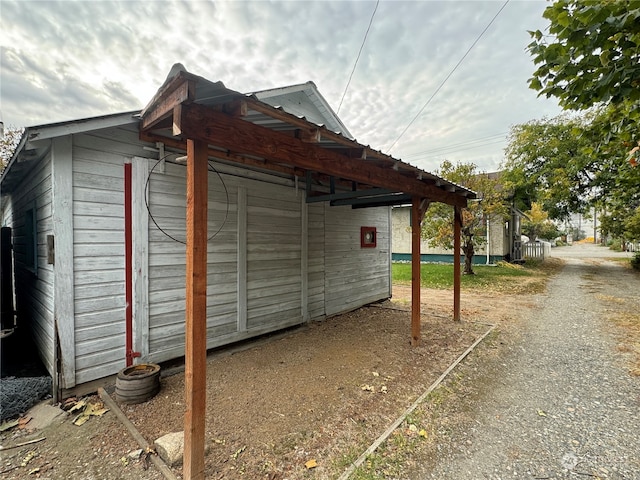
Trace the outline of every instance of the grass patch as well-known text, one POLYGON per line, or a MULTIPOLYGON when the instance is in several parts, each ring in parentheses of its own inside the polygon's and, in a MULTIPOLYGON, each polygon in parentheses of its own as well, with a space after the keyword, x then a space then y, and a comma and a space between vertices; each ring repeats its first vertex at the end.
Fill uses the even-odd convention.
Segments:
POLYGON ((610 317, 614 323, 620 327, 622 331, 619 336, 620 342, 618 350, 631 354, 631 362, 630 373, 635 376, 640 376, 640 314, 628 311, 613 313, 610 317))
MULTIPOLYGON (((549 275, 558 271, 561 266, 561 262, 548 260, 544 262, 528 262, 523 266, 515 265, 502 262, 495 266, 478 265, 474 266, 475 275, 461 275, 461 287, 466 290, 488 290, 506 293, 535 293, 543 291, 546 279, 549 275)), ((445 289, 453 288, 453 264, 421 264, 421 286, 426 288, 445 289)), ((411 264, 405 263, 392 263, 393 282, 400 284, 411 284, 411 264)))

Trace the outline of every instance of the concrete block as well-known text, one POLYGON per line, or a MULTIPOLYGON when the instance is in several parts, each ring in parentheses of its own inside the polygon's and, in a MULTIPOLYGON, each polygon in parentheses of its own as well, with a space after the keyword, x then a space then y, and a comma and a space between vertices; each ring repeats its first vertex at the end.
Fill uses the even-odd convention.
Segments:
POLYGON ((24 415, 32 418, 26 425, 27 430, 41 430, 47 427, 53 423, 58 419, 62 419, 67 416, 67 413, 60 409, 59 407, 50 405, 48 400, 38 404, 33 407, 24 415))
POLYGON ((156 451, 162 460, 168 465, 172 467, 182 464, 184 448, 184 432, 174 432, 165 435, 155 440, 154 444, 156 451))

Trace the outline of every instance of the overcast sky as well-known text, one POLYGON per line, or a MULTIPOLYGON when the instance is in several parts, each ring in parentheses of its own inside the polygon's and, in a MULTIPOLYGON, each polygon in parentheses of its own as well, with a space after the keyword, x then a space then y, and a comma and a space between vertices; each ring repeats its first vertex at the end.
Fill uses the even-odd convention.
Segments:
MULTIPOLYGON (((163 82, 173 64, 179 61, 191 72, 245 93, 312 80, 336 112, 376 4, 371 1, 328 2, 324 1, 241 1, 219 2, 191 1, 0 1, 0 110, 5 126, 28 126, 139 109, 145 106, 163 82)), ((554 100, 540 99, 526 84, 535 68, 525 47, 531 40, 526 30, 545 29, 548 22, 542 18, 545 1, 510 1, 481 39, 405 134, 390 148, 503 5, 505 1, 401 1, 381 0, 339 115, 356 140, 432 172, 444 159, 475 163, 481 170, 494 171, 500 166, 509 126, 561 112, 554 100)))

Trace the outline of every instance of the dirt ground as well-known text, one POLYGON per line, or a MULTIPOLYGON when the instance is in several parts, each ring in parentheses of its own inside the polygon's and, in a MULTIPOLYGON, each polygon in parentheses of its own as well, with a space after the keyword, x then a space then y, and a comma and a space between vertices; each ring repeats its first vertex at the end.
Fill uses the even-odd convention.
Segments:
MULTIPOLYGON (((507 325, 516 318, 519 309, 528 307, 527 296, 462 293, 462 322, 452 322, 452 293, 448 291, 423 289, 421 346, 410 348, 409 286, 394 286, 393 300, 291 330, 283 334, 210 355, 207 368, 206 478, 320 479, 337 477, 477 338, 487 330, 487 324, 507 325), (304 465, 313 459, 318 465, 310 470, 304 465)), ((5 448, 33 438, 45 437, 44 442, 0 451, 0 478, 162 479, 153 465, 146 469, 143 462, 127 455, 139 448, 111 411, 100 417, 93 417, 81 427, 73 425, 70 416, 42 431, 30 432, 28 427, 0 433, 0 442, 5 448)), ((184 398, 184 374, 177 373, 163 378, 161 392, 149 402, 134 406, 122 405, 122 410, 149 442, 167 433, 183 430, 184 398)), ((178 467, 173 470, 180 477, 182 469, 178 467)))

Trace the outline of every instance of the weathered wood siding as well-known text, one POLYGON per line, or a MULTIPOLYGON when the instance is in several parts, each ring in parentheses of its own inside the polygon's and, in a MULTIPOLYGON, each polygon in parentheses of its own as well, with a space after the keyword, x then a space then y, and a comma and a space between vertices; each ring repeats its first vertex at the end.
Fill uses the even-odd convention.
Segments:
MULTIPOLYGON (((288 185, 267 182, 270 177, 215 163, 220 174, 209 171, 209 230, 208 257, 207 347, 211 348, 302 322, 301 205, 301 193, 288 185)), ((162 361, 184 355, 185 277, 185 245, 169 238, 151 221, 149 227, 149 358, 153 361, 162 361)), ((149 202, 154 221, 177 240, 184 241, 186 201, 185 167, 167 162, 164 173, 154 172, 150 179, 149 202)))
POLYGON ((16 310, 20 313, 17 319, 19 328, 29 328, 42 360, 48 371, 53 374, 55 366, 53 284, 53 267, 47 263, 47 236, 53 233, 52 208, 51 156, 49 152, 42 160, 35 162, 25 180, 16 186, 3 214, 4 225, 12 227, 15 269, 16 310), (26 264, 26 239, 26 212, 34 208, 36 218, 37 264, 36 268, 26 264))
POLYGON ((348 207, 332 207, 326 204, 325 209, 325 303, 326 315, 338 314, 378 300, 390 297, 389 253, 390 240, 388 207, 361 209, 352 209, 348 207), (360 226, 377 227, 377 246, 373 248, 360 248, 360 226))
POLYGON ((76 383, 79 384, 113 374, 125 366, 125 285, 124 206, 124 162, 134 156, 143 156, 148 153, 143 150, 138 138, 137 130, 133 124, 130 128, 114 128, 74 136, 73 147, 73 216, 74 286, 76 383))
POLYGON ((308 205, 308 313, 310 319, 322 319, 325 315, 325 206, 321 203, 312 203, 308 205))
MULTIPOLYGON (((184 355, 185 289, 185 267, 186 245, 185 231, 186 213, 186 182, 184 166, 166 163, 164 173, 153 171, 149 185, 149 205, 154 220, 172 239, 160 231, 152 220, 149 225, 149 356, 152 361, 159 362, 184 355)), ((208 269, 207 282, 207 344, 209 348, 221 343, 219 339, 237 332, 237 213, 238 181, 229 175, 219 175, 210 170, 209 177, 208 217, 209 235, 207 258, 208 269), (224 187, 221 181, 221 176, 224 180, 224 187)))
POLYGON ((302 322, 301 273, 301 202, 299 197, 303 192, 284 186, 252 181, 248 190, 247 235, 247 330, 270 331, 302 322))
MULTIPOLYGON (((186 196, 185 166, 167 162, 148 173, 156 161, 148 158, 157 154, 144 150, 134 122, 127 126, 109 128, 53 139, 50 155, 35 164, 28 177, 3 204, 2 222, 13 228, 16 268, 17 307, 22 313, 21 321, 29 321, 44 363, 53 374, 55 362, 55 318, 57 314, 62 351, 62 387, 67 388, 117 373, 126 364, 125 333, 124 163, 133 162, 134 249, 134 349, 142 352, 143 360, 159 362, 184 356, 185 278, 185 232, 186 196), (37 226, 37 270, 25 266, 25 211, 35 207, 37 226), (47 236, 56 234, 56 248, 67 257, 57 259, 56 266, 47 264, 47 236), (153 218, 148 217, 144 197, 147 196, 153 218), (172 240, 158 229, 154 221, 178 241, 172 240), (53 306, 65 301, 71 302, 63 309, 53 306)), ((389 216, 386 208, 363 210, 304 203, 304 190, 291 180, 215 162, 218 172, 209 171, 209 213, 207 331, 207 348, 211 348, 344 311, 389 296, 389 216), (378 227, 377 249, 360 249, 360 226, 378 227)))

